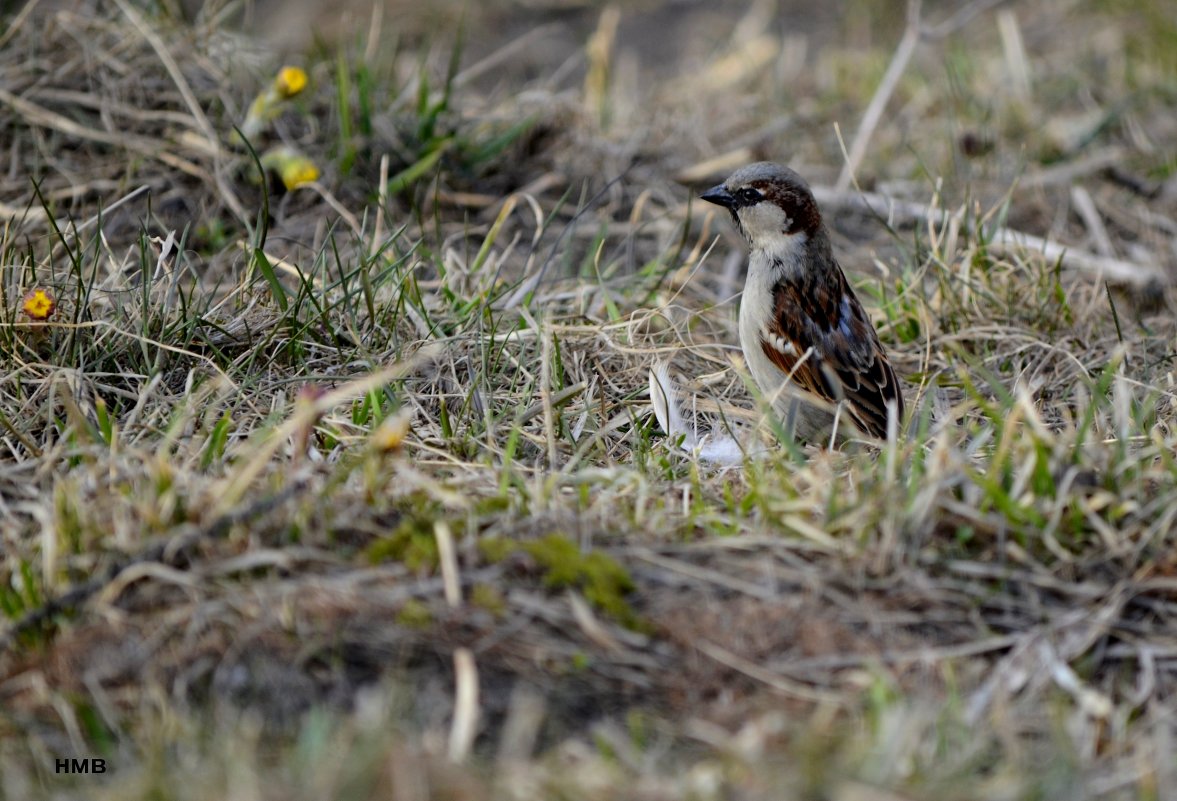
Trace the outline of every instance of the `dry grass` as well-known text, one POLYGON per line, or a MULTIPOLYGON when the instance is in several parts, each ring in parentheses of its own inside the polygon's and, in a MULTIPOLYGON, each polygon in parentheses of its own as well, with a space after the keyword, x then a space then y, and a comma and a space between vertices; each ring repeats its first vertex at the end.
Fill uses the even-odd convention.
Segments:
POLYGON ((486 798, 1177 798, 1177 468, 1168 272, 1177 227, 1171 49, 1177 33, 1162 7, 972 4, 968 19, 925 8, 922 35, 883 82, 904 22, 864 7, 805 26, 790 5, 556 10, 506 3, 471 13, 466 29, 513 31, 453 49, 456 36, 391 38, 384 21, 303 57, 312 81, 251 144, 296 146, 317 162, 323 177, 291 192, 266 178, 232 132, 281 62, 214 18, 187 24, 116 1, 92 0, 18 13, 0 55, 0 121, 12 166, 0 179, 0 340, 5 360, 0 407, 0 798, 486 798), (645 389, 655 359, 669 359, 701 427, 746 429, 757 416, 734 342, 742 250, 725 221, 689 202, 692 189, 744 161, 765 156, 793 162, 818 185, 836 240, 905 382, 912 415, 898 443, 803 451, 787 443, 734 469, 698 463, 661 437, 645 389), (858 189, 894 199, 891 218, 863 211, 861 191, 833 191, 844 154, 833 125, 862 133, 852 161, 858 189), (105 777, 55 775, 57 757, 105 757, 105 777), (51 290, 58 308, 44 323, 21 312, 23 296, 51 290), (668 30, 682 46, 643 61, 641 43, 668 30), (1008 231, 1038 236, 1067 250, 1048 259, 1008 231), (885 113, 858 126, 873 96, 885 113))

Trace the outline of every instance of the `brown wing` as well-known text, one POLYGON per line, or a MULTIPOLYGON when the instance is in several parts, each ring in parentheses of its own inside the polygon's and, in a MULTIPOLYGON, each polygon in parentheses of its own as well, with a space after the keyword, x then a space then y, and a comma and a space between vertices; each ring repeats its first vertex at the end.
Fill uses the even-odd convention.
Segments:
POLYGON ((762 347, 767 357, 800 387, 833 405, 844 399, 846 411, 860 430, 883 439, 887 430, 887 403, 892 402, 901 421, 904 411, 904 402, 893 371, 871 323, 840 269, 834 264, 823 276, 805 275, 781 282, 774 293, 775 317, 779 324, 779 341, 762 340, 762 347))

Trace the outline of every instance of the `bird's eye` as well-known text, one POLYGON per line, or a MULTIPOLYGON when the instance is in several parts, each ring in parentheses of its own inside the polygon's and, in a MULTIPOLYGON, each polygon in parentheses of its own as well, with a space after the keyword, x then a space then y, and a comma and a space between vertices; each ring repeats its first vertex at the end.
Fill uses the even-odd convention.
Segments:
POLYGON ((738 191, 738 197, 742 204, 746 205, 756 203, 763 199, 763 195, 756 189, 752 187, 745 187, 738 191))

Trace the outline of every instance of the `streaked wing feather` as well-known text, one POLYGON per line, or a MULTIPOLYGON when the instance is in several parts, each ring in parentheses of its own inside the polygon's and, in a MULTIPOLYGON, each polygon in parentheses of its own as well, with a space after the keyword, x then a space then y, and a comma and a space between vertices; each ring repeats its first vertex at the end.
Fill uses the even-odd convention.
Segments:
POLYGON ((835 268, 834 280, 825 286, 785 284, 778 288, 775 299, 776 320, 781 341, 793 346, 782 348, 762 339, 762 347, 767 357, 801 389, 832 405, 845 399, 845 411, 860 430, 880 438, 887 434, 887 403, 894 403, 899 420, 903 415, 903 399, 893 370, 866 314, 840 270, 835 268), (807 358, 801 358, 812 349, 807 358))
POLYGON ((780 370, 800 389, 828 402, 832 407, 837 400, 820 368, 820 358, 813 353, 806 355, 808 347, 794 342, 795 353, 787 353, 775 347, 766 340, 762 339, 762 349, 770 361, 780 370))

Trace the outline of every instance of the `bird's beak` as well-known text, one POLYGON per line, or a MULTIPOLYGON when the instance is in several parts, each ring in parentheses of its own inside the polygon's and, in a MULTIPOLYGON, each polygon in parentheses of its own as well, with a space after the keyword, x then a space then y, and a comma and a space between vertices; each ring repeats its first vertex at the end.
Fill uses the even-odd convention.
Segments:
POLYGON ((736 199, 727 189, 725 185, 721 184, 707 190, 700 195, 700 198, 708 202, 730 209, 734 209, 736 204, 736 199))

